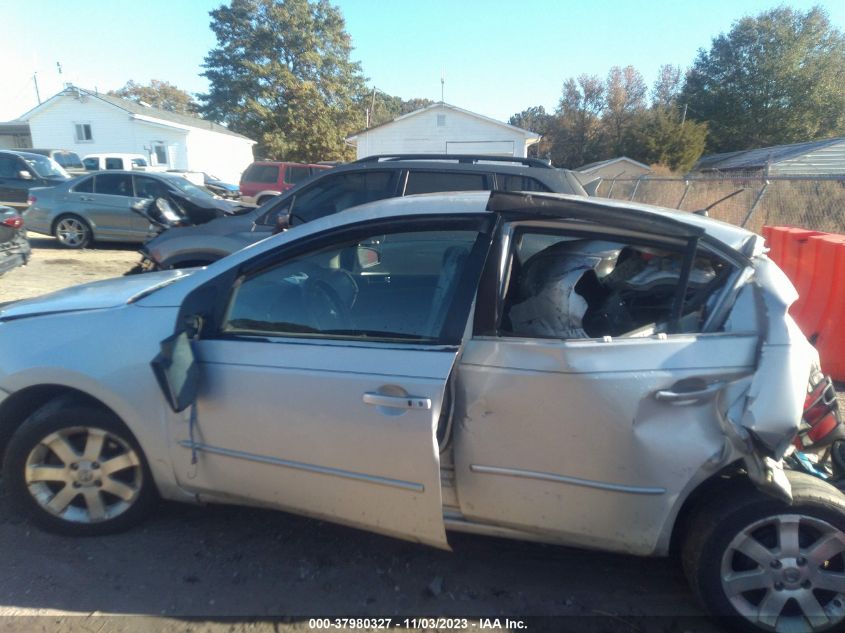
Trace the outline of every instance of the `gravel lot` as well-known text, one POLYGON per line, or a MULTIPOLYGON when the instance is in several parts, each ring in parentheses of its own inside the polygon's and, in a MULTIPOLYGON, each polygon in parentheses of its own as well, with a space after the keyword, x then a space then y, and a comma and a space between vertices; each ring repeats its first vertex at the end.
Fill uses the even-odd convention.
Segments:
MULTIPOLYGON (((479 629, 483 618, 559 617, 528 621, 531 631, 719 631, 718 627, 702 617, 677 566, 671 561, 620 556, 466 535, 451 536, 452 554, 359 531, 276 512, 230 507, 195 507, 165 503, 151 520, 129 533, 98 539, 69 539, 42 533, 13 514, 0 484, 0 627, 4 631, 89 631, 99 633, 112 631, 225 632, 309 630, 308 617, 389 616, 395 624, 408 616, 471 616, 470 630, 479 629), (263 618, 287 617, 268 624, 263 618)), ((33 238, 33 258, 28 267, 12 271, 0 280, 0 302, 28 297, 75 284, 123 274, 139 260, 132 244, 81 251, 60 250, 51 238, 33 238)))

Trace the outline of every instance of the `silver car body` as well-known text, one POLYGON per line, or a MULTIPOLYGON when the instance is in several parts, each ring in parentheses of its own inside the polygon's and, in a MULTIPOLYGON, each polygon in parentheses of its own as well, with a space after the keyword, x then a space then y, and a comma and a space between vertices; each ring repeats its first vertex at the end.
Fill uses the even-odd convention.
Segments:
POLYGON ((645 555, 667 554, 677 515, 690 494, 724 467, 741 461, 757 485, 785 497, 790 493, 777 468, 800 422, 808 378, 817 355, 786 312, 797 295, 788 280, 765 255, 762 239, 742 229, 690 214, 565 195, 524 196, 476 193, 417 196, 387 200, 308 223, 258 243, 202 269, 163 272, 95 283, 2 307, 0 311, 0 405, 36 388, 77 390, 103 403, 125 422, 143 449, 161 494, 168 499, 238 503, 273 507, 446 548, 446 529, 494 534, 645 555), (192 343, 200 374, 196 406, 174 413, 149 367, 163 340, 179 329, 183 302, 240 267, 315 239, 328 232, 382 220, 399 222, 456 215, 501 218, 482 276, 504 289, 509 241, 520 226, 583 228, 583 221, 547 213, 499 213, 495 204, 569 209, 579 217, 594 212, 620 218, 622 228, 605 222, 590 229, 608 236, 649 234, 649 219, 703 232, 700 245, 733 263, 733 272, 718 293, 702 332, 572 340, 503 337, 477 331, 482 292, 475 299, 459 346, 276 337, 201 337, 192 343), (438 443, 440 413, 451 413, 449 438, 438 443), (644 228, 634 229, 625 214, 636 214, 644 228), (682 390, 692 379, 700 387, 682 390))

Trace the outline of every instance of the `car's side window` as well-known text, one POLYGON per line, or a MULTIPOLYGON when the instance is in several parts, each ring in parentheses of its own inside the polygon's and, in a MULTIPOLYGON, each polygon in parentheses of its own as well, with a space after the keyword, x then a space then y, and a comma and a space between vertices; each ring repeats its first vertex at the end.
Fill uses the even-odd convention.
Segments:
POLYGON ((251 182, 269 184, 275 184, 278 182, 279 174, 279 167, 275 165, 259 165, 261 164, 249 167, 243 177, 244 182, 251 182))
POLYGON ((148 199, 163 198, 167 198, 168 192, 165 186, 160 182, 153 178, 141 176, 134 176, 135 197, 148 199))
POLYGON ((97 158, 86 158, 83 160, 83 164, 86 170, 95 171, 99 169, 99 163, 97 158))
POLYGON ((699 249, 693 259, 685 291, 679 289, 685 257, 684 247, 627 239, 599 238, 582 233, 534 230, 516 230, 512 244, 508 280, 504 289, 502 316, 499 331, 503 336, 567 339, 650 335, 669 331, 674 321, 675 332, 698 332, 712 306, 710 300, 725 282, 732 268, 729 264, 699 249), (679 294, 684 294, 679 316, 675 312, 679 294))
POLYGON ((239 335, 326 337, 359 340, 436 341, 440 335, 478 235, 474 230, 447 230, 379 234, 341 243, 295 258, 240 279, 234 288, 223 328, 224 333, 239 335))
POLYGON ((94 178, 90 177, 82 180, 72 187, 71 191, 78 193, 93 193, 94 187, 93 188, 94 178))
POLYGON ((462 173, 424 170, 426 171, 411 170, 408 175, 404 195, 408 195, 452 191, 468 191, 487 190, 491 188, 488 175, 481 173, 462 173))
POLYGON ((12 157, 0 156, 0 178, 4 178, 11 179, 18 178, 18 173, 19 169, 17 160, 12 157))
POLYGON ((120 170, 124 168, 123 161, 124 160, 120 158, 108 157, 105 160, 105 170, 120 170))
POLYGON ((537 179, 526 176, 498 173, 497 176, 497 189, 505 191, 524 191, 549 192, 552 190, 537 179))
POLYGON ((131 176, 127 174, 100 174, 95 177, 94 189, 97 194, 124 196, 132 196, 133 192, 131 176))
POLYGON ((297 194, 293 204, 293 212, 296 222, 306 222, 342 211, 350 207, 390 197, 395 194, 398 170, 387 170, 383 171, 367 170, 366 171, 335 174, 319 180, 297 194))
POLYGON ((290 165, 286 167, 285 174, 285 182, 288 184, 296 184, 309 177, 309 168, 304 166, 290 165))

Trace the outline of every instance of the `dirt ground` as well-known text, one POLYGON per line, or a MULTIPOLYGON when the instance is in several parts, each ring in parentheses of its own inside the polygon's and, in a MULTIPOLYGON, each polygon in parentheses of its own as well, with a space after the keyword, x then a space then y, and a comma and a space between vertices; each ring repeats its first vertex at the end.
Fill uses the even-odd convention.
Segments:
MULTIPOLYGON (((154 517, 129 533, 95 539, 70 539, 43 533, 22 520, 11 509, 0 484, 0 631, 27 633, 163 631, 170 633, 233 633, 318 630, 310 621, 311 617, 391 617, 390 628, 408 630, 456 630, 404 619, 431 616, 467 618, 466 630, 594 631, 655 632, 717 632, 720 628, 702 616, 676 563, 664 559, 645 559, 458 534, 450 537, 453 552, 444 552, 351 529, 276 512, 232 507, 197 507, 163 503, 154 517)), ((20 299, 75 284, 124 274, 139 258, 131 244, 80 251, 60 250, 51 238, 33 238, 33 259, 26 268, 13 270, 0 279, 0 301, 20 299)), ((341 630, 361 630, 354 624, 341 630)))

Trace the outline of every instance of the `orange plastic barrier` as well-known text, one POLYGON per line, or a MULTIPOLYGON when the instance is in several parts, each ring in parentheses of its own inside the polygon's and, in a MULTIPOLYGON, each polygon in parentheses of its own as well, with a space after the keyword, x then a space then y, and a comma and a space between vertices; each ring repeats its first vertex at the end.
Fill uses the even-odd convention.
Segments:
POLYGON ((845 381, 845 235, 833 234, 791 227, 773 227, 765 226, 763 232, 770 250, 769 255, 782 269, 794 284, 799 294, 799 298, 789 311, 802 330, 814 343, 819 352, 823 371, 838 381, 845 381))

